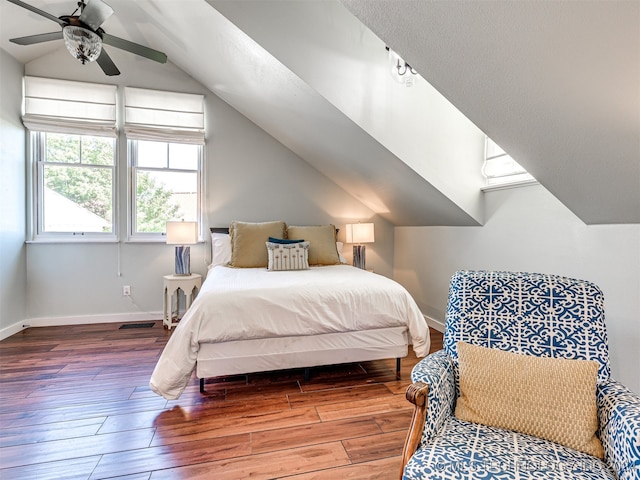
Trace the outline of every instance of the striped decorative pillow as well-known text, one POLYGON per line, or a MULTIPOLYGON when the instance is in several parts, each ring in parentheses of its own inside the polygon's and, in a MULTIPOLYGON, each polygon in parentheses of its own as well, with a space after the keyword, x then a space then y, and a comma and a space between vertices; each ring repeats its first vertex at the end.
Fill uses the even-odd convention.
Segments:
POLYGON ((270 242, 266 242, 268 257, 268 270, 273 271, 300 270, 304 270, 309 269, 308 259, 309 241, 299 242, 300 243, 283 244, 270 242))

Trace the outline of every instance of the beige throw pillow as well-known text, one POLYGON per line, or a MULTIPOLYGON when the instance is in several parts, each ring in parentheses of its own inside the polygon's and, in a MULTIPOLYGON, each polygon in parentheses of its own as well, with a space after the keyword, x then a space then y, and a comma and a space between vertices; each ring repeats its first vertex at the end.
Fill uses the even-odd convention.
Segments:
POLYGON ((286 227, 285 222, 280 221, 257 223, 252 223, 235 221, 231 223, 229 231, 231 243, 231 260, 230 265, 239 268, 252 268, 267 267, 268 263, 268 256, 265 244, 270 237, 283 238, 284 236, 286 227))
POLYGON ((598 363, 594 361, 537 357, 509 352, 458 342, 460 395, 457 401, 455 416, 462 420, 515 431, 545 439, 603 459, 603 448, 596 434, 598 423, 596 396, 596 387, 598 363))
POLYGON ((288 226, 287 230, 288 238, 297 239, 303 239, 309 242, 309 252, 308 257, 309 265, 335 265, 340 263, 339 257, 336 244, 336 230, 334 225, 324 225, 320 226, 288 226))

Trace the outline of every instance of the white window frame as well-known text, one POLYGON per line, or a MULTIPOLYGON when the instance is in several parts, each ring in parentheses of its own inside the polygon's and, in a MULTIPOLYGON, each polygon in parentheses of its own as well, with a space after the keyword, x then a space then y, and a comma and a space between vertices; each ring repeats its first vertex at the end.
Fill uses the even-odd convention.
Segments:
MULTIPOLYGON (((114 155, 112 166, 96 165, 89 165, 46 162, 46 144, 45 139, 47 133, 60 133, 62 132, 29 131, 29 154, 31 158, 32 197, 31 214, 31 240, 37 242, 109 242, 117 242, 118 237, 117 192, 118 164, 118 139, 111 136, 104 136, 113 140, 114 155), (92 168, 111 169, 112 177, 111 207, 112 211, 111 232, 86 232, 82 231, 72 232, 50 232, 44 231, 44 171, 45 165, 58 165, 76 168, 92 168)), ((102 137, 103 136, 89 133, 73 132, 66 132, 71 135, 102 137)))
MULTIPOLYGON (((202 206, 204 195, 204 155, 205 141, 204 118, 204 95, 198 94, 153 90, 131 87, 124 87, 124 129, 127 140, 128 174, 128 206, 127 233, 128 241, 133 242, 140 241, 165 242, 166 233, 136 232, 136 198, 137 146, 137 142, 142 140, 163 142, 175 144, 197 144, 199 149, 197 189, 197 219, 200 242, 203 238, 202 225, 202 206)), ((177 172, 183 170, 163 168, 162 171, 172 170, 177 172)), ((147 167, 138 167, 142 170, 154 170, 147 167)))
MULTIPOLYGON (((127 139, 128 165, 128 213, 127 218, 128 242, 159 242, 164 243, 166 240, 166 232, 137 232, 136 219, 136 200, 137 184, 136 186, 137 171, 155 171, 185 173, 183 172, 191 173, 195 170, 168 168, 138 167, 138 139, 127 139)), ((204 175, 204 145, 198 145, 198 167, 196 171, 197 177, 197 212, 195 221, 198 223, 198 234, 199 242, 202 241, 203 236, 202 232, 204 175)), ((151 140, 154 141, 160 141, 170 144, 178 144, 186 142, 163 140, 151 140)))
POLYGON ((25 76, 23 80, 23 111, 22 120, 28 134, 28 157, 30 161, 29 181, 29 241, 76 242, 96 241, 101 242, 116 242, 118 237, 118 144, 116 122, 116 103, 117 85, 112 85, 73 81, 43 77, 25 76), (114 144, 114 163, 109 167, 99 167, 112 169, 112 232, 45 232, 43 219, 45 148, 44 134, 40 132, 113 138, 114 144))
POLYGON ((482 168, 482 173, 486 180, 485 186, 481 190, 485 191, 538 184, 537 180, 529 173, 489 137, 485 137, 485 159, 482 168))

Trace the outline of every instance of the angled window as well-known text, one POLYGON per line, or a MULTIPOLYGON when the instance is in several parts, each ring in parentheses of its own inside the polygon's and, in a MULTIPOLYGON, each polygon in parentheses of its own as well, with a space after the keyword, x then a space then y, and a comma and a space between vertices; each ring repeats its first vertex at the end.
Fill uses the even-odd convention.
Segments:
POLYGON ((114 203, 115 193, 116 161, 115 86, 75 82, 35 77, 25 77, 24 88, 25 111, 23 122, 30 132, 30 151, 33 162, 32 176, 33 182, 32 236, 34 240, 91 241, 112 241, 116 239, 116 223, 114 203))
POLYGON ((204 97, 200 95, 158 91, 126 87, 125 92, 125 132, 128 140, 129 174, 129 240, 164 241, 167 221, 196 221, 201 226, 202 204, 204 125, 204 97))
POLYGON ((505 186, 513 186, 530 184, 536 182, 535 178, 531 175, 499 146, 494 142, 490 138, 486 137, 485 150, 485 160, 483 165, 482 172, 486 179, 486 188, 505 186))

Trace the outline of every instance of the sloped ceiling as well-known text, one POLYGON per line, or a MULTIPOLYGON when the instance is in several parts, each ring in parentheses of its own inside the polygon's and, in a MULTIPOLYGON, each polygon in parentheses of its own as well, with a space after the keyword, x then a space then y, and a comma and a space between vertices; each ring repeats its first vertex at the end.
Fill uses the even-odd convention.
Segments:
POLYGON ((604 2, 530 1, 501 1, 343 0, 345 6, 421 73, 423 77, 530 172, 542 184, 587 224, 612 223, 640 223, 640 3, 636 0, 604 2))
MULTIPOLYGON (((461 2, 344 0, 344 4, 385 43, 401 53, 433 86, 530 171, 547 188, 587 223, 640 223, 640 5, 636 2, 461 2)), ((251 17, 251 12, 228 11, 233 23, 204 0, 107 0, 117 13, 103 25, 109 33, 165 51, 174 63, 383 217, 397 225, 476 225, 482 222, 479 190, 463 195, 457 179, 462 167, 445 179, 441 173, 424 172, 390 144, 358 120, 293 63, 284 62, 282 52, 255 42, 259 32, 248 23, 244 32, 236 26, 251 17)), ((57 30, 56 24, 5 1, 0 1, 0 47, 24 63, 63 46, 60 41, 24 48, 7 42, 9 38, 57 30)), ((31 4, 56 16, 72 13, 73 0, 27 0, 31 4)), ((264 28, 273 30, 271 36, 287 32, 272 18, 264 18, 264 28)), ((326 47, 305 38, 309 56, 326 47)), ((224 5, 246 2, 209 2, 224 12, 224 5)), ((477 176, 471 175, 469 183, 480 185, 477 176)), ((354 36, 367 31, 363 26, 354 36)), ((261 2, 277 6, 280 2, 261 2)))

